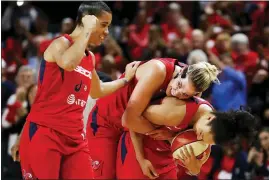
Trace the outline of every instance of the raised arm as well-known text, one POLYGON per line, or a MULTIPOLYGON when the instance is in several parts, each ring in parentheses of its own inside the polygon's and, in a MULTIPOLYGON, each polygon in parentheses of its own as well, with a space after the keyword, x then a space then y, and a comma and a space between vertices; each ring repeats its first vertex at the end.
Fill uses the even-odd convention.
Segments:
POLYGON ((122 117, 122 125, 132 131, 140 133, 145 134, 155 129, 153 125, 141 115, 145 110, 154 94, 160 87, 164 81, 166 73, 165 66, 160 62, 156 61, 154 62, 152 61, 142 65, 144 67, 139 68, 136 75, 138 78, 138 82, 130 98, 126 109, 122 117))
POLYGON ((84 26, 82 31, 77 40, 70 47, 70 43, 66 38, 62 37, 53 41, 44 54, 45 59, 50 62, 55 62, 62 68, 68 71, 71 71, 75 69, 80 63, 83 57, 91 34, 99 23, 98 19, 95 16, 91 15, 87 15, 83 17, 82 21, 84 26))

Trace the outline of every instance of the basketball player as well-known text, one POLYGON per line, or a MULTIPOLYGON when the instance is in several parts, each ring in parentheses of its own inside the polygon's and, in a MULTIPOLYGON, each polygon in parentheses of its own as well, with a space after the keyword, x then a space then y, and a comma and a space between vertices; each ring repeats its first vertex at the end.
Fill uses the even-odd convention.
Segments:
POLYGON ((77 25, 74 31, 69 35, 66 34, 52 41, 44 53, 44 58, 41 62, 41 66, 39 76, 38 89, 35 101, 27 118, 27 121, 22 131, 20 147, 20 154, 21 166, 24 179, 60 179, 93 179, 91 159, 89 154, 88 145, 83 129, 83 122, 82 118, 88 95, 95 98, 105 96, 114 92, 125 85, 131 80, 135 73, 138 63, 134 62, 127 66, 125 78, 107 83, 101 83, 94 68, 95 60, 93 54, 85 49, 90 45, 99 46, 108 34, 108 27, 111 22, 112 16, 110 8, 103 2, 99 1, 95 2, 88 1, 81 4, 78 10, 77 25))
MULTIPOLYGON (((238 135, 243 135, 249 137, 253 137, 255 118, 248 112, 243 110, 223 112, 213 112, 212 106, 206 101, 200 98, 195 97, 185 101, 170 97, 165 97, 160 104, 153 105, 149 106, 143 114, 144 118, 148 119, 152 123, 158 126, 164 126, 172 131, 176 132, 184 130, 189 126, 192 126, 197 135, 197 139, 203 141, 207 144, 217 144, 222 145, 233 139, 238 135)), ((153 138, 159 138, 148 132, 148 136, 138 135, 136 133, 124 132, 119 143, 117 161, 117 178, 122 179, 143 179, 147 178, 154 179, 177 179, 177 172, 175 162, 173 161, 171 149, 168 141, 154 140, 153 138)), ((210 154, 203 154, 203 157, 199 160, 193 155, 193 148, 190 153, 185 147, 185 151, 180 152, 183 159, 179 157, 189 174, 193 175, 197 175, 200 171, 201 166, 206 162, 210 154)))
MULTIPOLYGON (((192 65, 188 67, 186 65, 178 63, 176 59, 163 58, 147 61, 140 65, 136 73, 136 77, 131 81, 129 85, 123 88, 109 96, 97 100, 96 105, 92 110, 89 116, 87 128, 87 134, 89 145, 90 154, 93 160, 94 177, 102 179, 113 179, 116 175, 116 159, 118 142, 123 131, 123 128, 121 119, 123 118, 123 125, 130 129, 144 134, 151 131, 156 128, 151 123, 141 116, 144 110, 145 110, 153 96, 158 96, 161 94, 166 94, 169 96, 174 96, 181 99, 185 99, 199 94, 209 87, 210 83, 218 79, 217 78, 218 71, 216 67, 204 62, 192 65)), ((175 136, 168 131, 167 138, 175 136)))

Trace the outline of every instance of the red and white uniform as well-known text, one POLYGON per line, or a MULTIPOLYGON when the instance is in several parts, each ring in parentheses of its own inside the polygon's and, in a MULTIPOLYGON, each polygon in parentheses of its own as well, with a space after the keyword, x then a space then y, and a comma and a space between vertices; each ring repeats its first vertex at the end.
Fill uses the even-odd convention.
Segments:
MULTIPOLYGON (((159 141, 151 139, 149 136, 144 136, 143 141, 145 157, 147 159, 151 162, 153 166, 156 170, 159 175, 159 179, 177 179, 177 167, 173 159, 172 155, 171 146, 168 141, 159 141)), ((144 179, 148 177, 144 176, 140 166, 136 159, 136 157, 134 149, 129 132, 125 132, 122 136, 118 146, 117 165, 117 178, 122 179, 131 179, 129 178, 138 179, 144 179)), ((187 129, 191 121, 198 109, 201 104, 207 104, 212 107, 208 102, 200 98, 195 97, 190 99, 186 102, 186 113, 183 120, 180 125, 171 127, 172 126, 163 127, 175 132, 179 132, 187 129)))
MULTIPOLYGON (((95 178, 108 179, 115 178, 116 173, 115 169, 116 163, 117 150, 118 142, 123 131, 121 119, 127 105, 130 97, 138 81, 134 78, 129 84, 112 94, 106 97, 102 98, 97 101, 96 106, 92 110, 89 116, 87 128, 87 136, 89 143, 89 148, 91 156, 95 165, 97 165, 93 167, 95 178)), ((160 89, 156 91, 156 95, 165 93, 167 87, 169 83, 172 78, 176 63, 178 62, 174 59, 166 58, 161 58, 156 60, 158 60, 164 64, 166 68, 166 77, 163 84, 160 89)))
MULTIPOLYGON (((80 64, 72 71, 66 71, 60 67, 54 62, 48 62, 43 59, 41 63, 38 82, 38 91, 33 105, 27 119, 22 136, 20 148, 21 165, 23 174, 26 177, 32 176, 41 179, 46 179, 71 178, 75 179, 82 178, 92 178, 91 161, 88 149, 88 144, 83 129, 83 112, 89 94, 92 75, 93 65, 92 55, 90 53, 82 59, 80 64)), ((69 35, 62 36, 67 39, 72 45, 73 41, 69 35)))

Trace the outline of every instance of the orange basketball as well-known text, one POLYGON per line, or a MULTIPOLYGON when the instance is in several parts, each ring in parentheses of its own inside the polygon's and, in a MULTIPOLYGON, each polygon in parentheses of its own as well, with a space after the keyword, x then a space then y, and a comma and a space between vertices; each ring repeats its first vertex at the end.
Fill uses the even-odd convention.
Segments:
POLYGON ((181 132, 172 140, 171 147, 173 153, 173 157, 177 162, 179 164, 182 166, 183 166, 180 160, 178 160, 178 156, 181 157, 180 152, 181 148, 183 151, 184 146, 186 146, 189 151, 190 145, 192 146, 194 153, 194 154, 197 158, 198 159, 202 158, 204 152, 210 153, 211 146, 209 144, 205 144, 205 143, 199 140, 197 140, 197 136, 193 129, 189 130, 188 130, 181 132))

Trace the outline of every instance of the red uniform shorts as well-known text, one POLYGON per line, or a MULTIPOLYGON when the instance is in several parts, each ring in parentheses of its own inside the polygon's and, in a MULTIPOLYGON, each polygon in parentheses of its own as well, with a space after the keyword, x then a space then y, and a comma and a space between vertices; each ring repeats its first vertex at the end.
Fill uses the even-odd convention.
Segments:
MULTIPOLYGON (((136 157, 134 149, 129 132, 124 132, 122 136, 118 145, 117 164, 117 179, 148 179, 148 177, 144 176, 136 157)), ((159 175, 159 179, 177 179, 177 168, 171 156, 171 153, 167 151, 160 151, 154 150, 150 148, 145 147, 146 143, 149 143, 144 141, 144 147, 145 158, 149 160, 159 175)), ((155 143, 154 140, 150 140, 154 142, 151 143, 155 143)))
POLYGON ((93 170, 95 179, 115 179, 116 175, 116 161, 118 142, 123 131, 123 130, 117 127, 113 124, 108 121, 106 117, 101 116, 98 112, 98 106, 95 106, 92 110, 89 116, 87 126, 87 135, 89 147, 90 155, 93 161, 93 170))
POLYGON ((24 179, 68 179, 93 179, 92 165, 92 161, 89 153, 87 140, 82 133, 81 139, 74 140, 67 136, 61 134, 49 128, 42 126, 40 126, 32 122, 27 121, 25 124, 21 139, 19 152, 20 154, 21 166, 22 172, 24 179))

